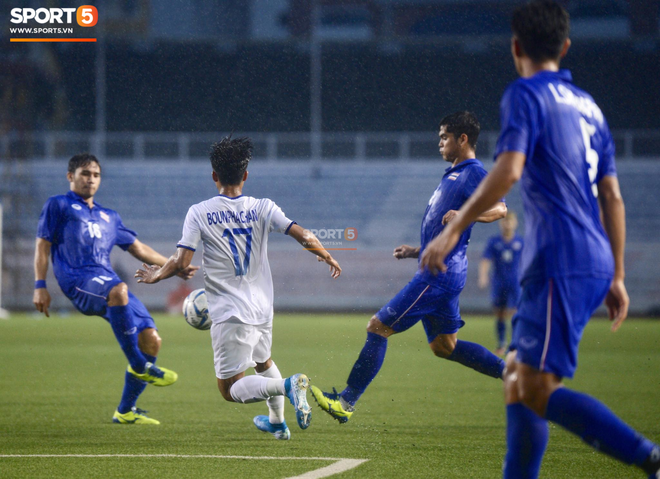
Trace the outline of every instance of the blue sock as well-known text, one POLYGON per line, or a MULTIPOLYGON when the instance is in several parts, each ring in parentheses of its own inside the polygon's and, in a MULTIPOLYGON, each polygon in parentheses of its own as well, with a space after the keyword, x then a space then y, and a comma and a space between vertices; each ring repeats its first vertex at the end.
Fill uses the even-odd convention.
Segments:
MULTIPOLYGON (((120 403, 117 409, 119 413, 124 414, 132 409, 136 404, 138 398, 147 386, 147 383, 137 378, 132 374, 127 371, 125 373, 125 383, 120 403)), ((155 364, 157 357, 142 353, 148 361, 155 364)))
POLYGON ((387 347, 387 338, 381 336, 377 334, 368 332, 366 342, 351 372, 347 381, 347 387, 341 394, 342 398, 350 404, 354 405, 378 373, 383 363, 387 347))
POLYGON ((539 473, 542 460, 548 441, 549 434, 547 421, 519 403, 506 406, 507 420, 506 438, 507 442, 507 451, 504 466, 504 479, 520 479, 537 478, 539 473))
POLYGON ((136 372, 140 374, 144 372, 144 366, 147 360, 138 347, 138 334, 136 329, 132 324, 129 310, 127 306, 113 306, 107 308, 109 321, 116 338, 120 345, 132 369, 136 372))
POLYGON ((504 348, 506 343, 506 323, 503 321, 497 320, 496 323, 496 331, 498 348, 504 348))
POLYGON ((594 448, 625 463, 642 466, 653 450, 654 444, 629 427, 601 402, 587 395, 564 388, 559 388, 553 392, 548 401, 546 413, 546 419, 558 424, 577 435, 594 448))
POLYGON ((481 345, 470 342, 458 340, 454 350, 447 359, 457 362, 473 369, 483 374, 490 376, 494 378, 501 379, 505 363, 502 359, 496 356, 481 345))

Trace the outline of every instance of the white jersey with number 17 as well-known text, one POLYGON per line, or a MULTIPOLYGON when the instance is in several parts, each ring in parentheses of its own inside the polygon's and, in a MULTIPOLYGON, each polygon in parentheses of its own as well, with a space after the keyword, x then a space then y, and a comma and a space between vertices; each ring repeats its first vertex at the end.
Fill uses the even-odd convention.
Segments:
POLYGON ((203 258, 203 270, 210 316, 214 324, 233 318, 247 324, 269 324, 273 318, 273 285, 267 254, 268 235, 272 232, 286 233, 295 222, 288 219, 277 205, 269 199, 259 199, 247 196, 231 197, 219 195, 190 207, 185 220, 182 237, 177 246, 195 251, 201 238, 204 247, 203 258))

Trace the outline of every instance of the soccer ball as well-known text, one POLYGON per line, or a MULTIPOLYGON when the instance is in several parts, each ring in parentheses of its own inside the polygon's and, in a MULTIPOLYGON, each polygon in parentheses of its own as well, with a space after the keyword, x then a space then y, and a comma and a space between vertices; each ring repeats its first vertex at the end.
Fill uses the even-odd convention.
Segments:
POLYGON ((200 330, 209 330, 211 327, 212 321, 210 320, 207 299, 204 289, 197 289, 190 293, 185 299, 183 303, 183 314, 187 323, 193 327, 200 330))

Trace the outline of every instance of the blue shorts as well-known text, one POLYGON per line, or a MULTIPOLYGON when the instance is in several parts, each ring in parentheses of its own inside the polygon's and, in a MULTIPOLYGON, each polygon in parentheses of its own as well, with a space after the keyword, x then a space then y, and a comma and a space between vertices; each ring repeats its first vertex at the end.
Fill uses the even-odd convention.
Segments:
POLYGON ((376 314, 380 321, 398 333, 409 329, 421 320, 430 344, 439 334, 454 334, 465 324, 459 313, 459 295, 462 289, 448 289, 441 287, 432 286, 424 281, 414 277, 405 287, 376 314))
POLYGON ((491 298, 493 307, 500 308, 513 309, 517 307, 520 297, 521 288, 517 283, 509 284, 503 284, 493 283, 491 298))
MULTIPOLYGON (((90 316, 100 316, 109 321, 107 309, 107 298, 111 290, 118 284, 124 282, 116 275, 109 275, 105 269, 99 271, 98 276, 88 276, 83 278, 79 278, 65 293, 77 310, 83 314, 90 316)), ((138 333, 148 328, 152 328, 156 329, 155 323, 144 305, 129 291, 128 295, 129 299, 128 307, 130 311, 133 322, 132 326, 136 326, 138 333)))
POLYGON ((578 347, 585 327, 594 312, 603 301, 610 287, 611 279, 587 277, 569 277, 530 281, 523 285, 522 297, 516 314, 513 319, 513 331, 510 349, 517 351, 517 360, 540 371, 553 373, 560 377, 572 378, 577 367, 578 347))

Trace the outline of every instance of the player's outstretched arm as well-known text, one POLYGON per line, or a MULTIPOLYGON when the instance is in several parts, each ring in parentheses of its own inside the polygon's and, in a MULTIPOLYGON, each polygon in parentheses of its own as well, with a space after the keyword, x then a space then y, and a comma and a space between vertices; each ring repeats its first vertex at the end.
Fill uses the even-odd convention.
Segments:
POLYGON ((478 285, 480 289, 484 289, 488 286, 489 282, 489 276, 491 265, 491 260, 486 258, 482 258, 480 262, 479 267, 478 285))
POLYGON ((614 176, 604 176, 598 184, 599 200, 602 212, 603 223, 609 238, 615 262, 615 272, 613 281, 605 301, 609 313, 609 317, 613 322, 611 331, 616 331, 627 317, 629 304, 629 297, 624 282, 625 275, 624 256, 626 228, 625 221, 625 206, 620 191, 618 179, 614 176))
POLYGON ((142 269, 138 269, 134 275, 138 283, 153 284, 176 275, 180 275, 180 273, 187 270, 190 266, 195 251, 179 247, 175 253, 161 266, 147 264, 143 262, 142 269))
POLYGON ((51 246, 51 242, 42 238, 37 238, 35 248, 34 266, 35 274, 35 288, 33 296, 33 302, 37 310, 49 317, 49 310, 51 298, 46 286, 45 282, 47 274, 51 246))
MULTIPOLYGON (((142 262, 151 265, 164 266, 168 260, 168 259, 146 244, 136 239, 134 243, 128 248, 129 253, 142 262)), ((186 280, 192 278, 199 267, 189 265, 177 273, 178 276, 186 280)))
POLYGON ((329 265, 331 276, 335 279, 339 277, 342 271, 342 270, 338 263, 322 245, 316 237, 311 231, 304 229, 299 224, 293 224, 289 230, 288 235, 297 240, 304 248, 317 256, 319 262, 324 262, 329 265))
MULTIPOLYGON (((501 201, 491 208, 487 210, 478 216, 475 221, 483 223, 490 223, 496 221, 505 217, 507 213, 507 207, 505 203, 501 201)), ((443 217, 442 224, 445 225, 452 221, 456 217, 459 212, 458 210, 449 210, 443 217)))
POLYGON ((457 243, 463 231, 481 215, 498 203, 521 177, 526 159, 526 154, 519 152, 511 151, 500 154, 491 172, 487 175, 474 192, 461 208, 458 213, 436 238, 429 243, 421 257, 420 269, 427 269, 434 274, 446 271, 445 258, 453 249, 457 243))
POLYGON ((415 258, 419 258, 420 247, 414 247, 407 245, 401 245, 394 249, 393 255, 396 259, 415 258))

